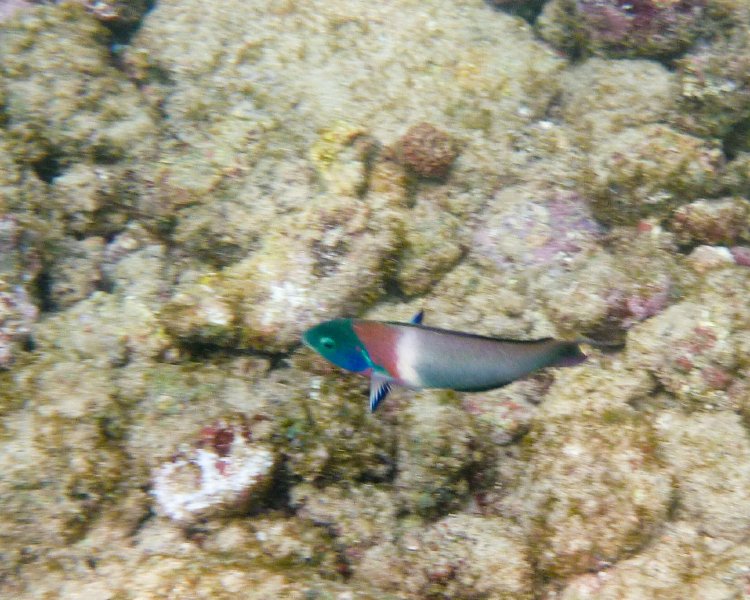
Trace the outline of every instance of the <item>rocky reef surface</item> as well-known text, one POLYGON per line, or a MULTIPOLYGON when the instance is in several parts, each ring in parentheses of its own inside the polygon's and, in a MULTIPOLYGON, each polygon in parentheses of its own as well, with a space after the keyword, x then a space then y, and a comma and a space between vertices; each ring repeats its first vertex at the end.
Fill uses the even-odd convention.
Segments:
POLYGON ((9 598, 228 599, 710 599, 747 597, 750 581, 750 104, 748 10, 741 0, 390 1, 293 0, 34 2, 0 0, 0 596, 9 598), (603 342, 580 367, 548 370, 488 393, 395 390, 376 414, 367 414, 367 381, 341 371, 299 345, 300 333, 320 320, 347 315, 405 321, 422 308, 430 325, 522 340, 550 336, 603 342))

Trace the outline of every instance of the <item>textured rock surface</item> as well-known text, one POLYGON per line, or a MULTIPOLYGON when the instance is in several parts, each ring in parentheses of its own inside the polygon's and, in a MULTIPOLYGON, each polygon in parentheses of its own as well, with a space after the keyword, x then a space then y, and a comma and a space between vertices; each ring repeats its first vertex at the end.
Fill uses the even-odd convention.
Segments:
POLYGON ((0 0, 0 491, 0 596, 11 598, 246 598, 420 600, 424 598, 722 598, 747 596, 750 443, 750 347, 748 198, 750 194, 746 33, 734 24, 744 9, 733 0, 628 3, 551 0, 533 27, 509 12, 533 20, 541 2, 319 0, 158 1, 144 14, 144 3, 111 1, 37 6, 0 0), (503 388, 474 394, 394 389, 377 414, 367 413, 367 379, 343 372, 299 345, 300 332, 319 320, 346 315, 405 321, 424 308, 426 325, 517 339, 587 336, 625 347, 583 345, 590 359, 578 368, 546 370, 503 388))

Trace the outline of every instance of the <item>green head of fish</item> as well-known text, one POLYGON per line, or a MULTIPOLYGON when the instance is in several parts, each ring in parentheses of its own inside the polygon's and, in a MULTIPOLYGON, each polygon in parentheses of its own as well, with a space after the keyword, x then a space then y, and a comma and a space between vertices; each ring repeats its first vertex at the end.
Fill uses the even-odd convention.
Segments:
POLYGON ((307 330, 302 337, 303 342, 309 347, 334 364, 349 371, 358 372, 364 371, 372 366, 364 346, 354 331, 351 319, 336 319, 321 323, 307 330))

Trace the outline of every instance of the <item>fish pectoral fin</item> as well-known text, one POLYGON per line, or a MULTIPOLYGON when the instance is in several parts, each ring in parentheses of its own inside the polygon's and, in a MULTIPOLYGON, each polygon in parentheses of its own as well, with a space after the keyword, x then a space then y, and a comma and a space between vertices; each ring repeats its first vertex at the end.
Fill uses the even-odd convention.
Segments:
POLYGON ((418 312, 411 318, 410 323, 415 324, 421 324, 423 320, 424 315, 424 311, 423 309, 418 312))
POLYGON ((369 407, 371 413, 375 412, 381 403, 387 396, 391 389, 391 383, 386 377, 376 374, 372 374, 370 382, 369 407))

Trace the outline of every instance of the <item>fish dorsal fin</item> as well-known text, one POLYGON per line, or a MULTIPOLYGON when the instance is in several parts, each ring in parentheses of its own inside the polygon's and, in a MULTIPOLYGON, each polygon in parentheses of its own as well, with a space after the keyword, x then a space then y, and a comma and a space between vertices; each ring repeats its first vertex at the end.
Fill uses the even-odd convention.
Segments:
POLYGON ((371 413, 375 412, 379 406, 391 390, 391 385, 386 377, 380 375, 374 374, 371 377, 370 384, 369 407, 371 413))
POLYGON ((411 318, 410 323, 418 325, 422 323, 424 315, 424 310, 421 310, 418 312, 411 318))

